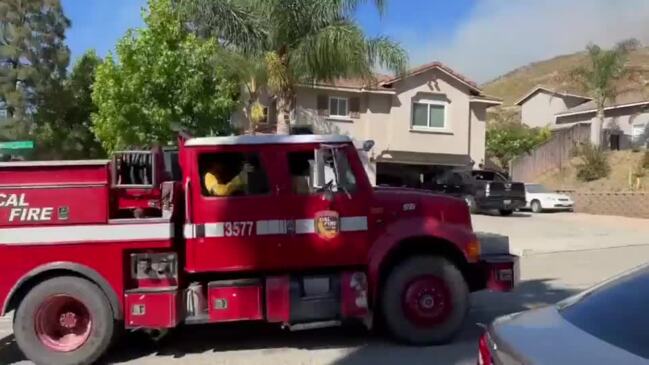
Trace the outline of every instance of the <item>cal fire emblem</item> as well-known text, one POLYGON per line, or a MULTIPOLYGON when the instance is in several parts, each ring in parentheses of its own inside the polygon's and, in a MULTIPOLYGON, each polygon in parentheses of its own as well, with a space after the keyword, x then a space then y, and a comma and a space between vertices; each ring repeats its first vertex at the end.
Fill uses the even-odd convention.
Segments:
POLYGON ((334 211, 326 210, 328 211, 322 211, 317 213, 315 217, 315 231, 321 238, 326 239, 331 239, 335 237, 339 234, 340 230, 340 220, 338 212, 334 211))

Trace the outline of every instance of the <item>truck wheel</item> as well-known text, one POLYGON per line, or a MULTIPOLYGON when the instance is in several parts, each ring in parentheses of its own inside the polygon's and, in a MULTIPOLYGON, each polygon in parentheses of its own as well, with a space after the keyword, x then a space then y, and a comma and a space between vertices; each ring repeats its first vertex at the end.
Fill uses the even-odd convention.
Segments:
POLYGON ((543 208, 542 209, 541 203, 537 200, 533 200, 531 203, 531 209, 533 213, 541 213, 543 208))
POLYGON ((505 209, 500 209, 499 212, 501 216, 511 216, 513 214, 513 210, 505 209))
POLYGON ((473 196, 468 195, 464 197, 464 198, 467 205, 471 214, 475 214, 478 213, 478 209, 476 203, 476 202, 473 196))
POLYGON ((19 305, 14 322, 14 333, 17 344, 27 358, 38 364, 77 365, 90 364, 94 362, 106 351, 112 340, 115 325, 110 304, 104 293, 93 283, 77 277, 58 277, 40 283, 29 292, 19 305))
POLYGON ((397 340, 414 345, 425 345, 446 343, 460 330, 469 307, 468 288, 462 274, 455 265, 444 258, 431 256, 420 256, 407 259, 396 266, 389 275, 382 292, 382 311, 384 323, 389 331, 397 340))

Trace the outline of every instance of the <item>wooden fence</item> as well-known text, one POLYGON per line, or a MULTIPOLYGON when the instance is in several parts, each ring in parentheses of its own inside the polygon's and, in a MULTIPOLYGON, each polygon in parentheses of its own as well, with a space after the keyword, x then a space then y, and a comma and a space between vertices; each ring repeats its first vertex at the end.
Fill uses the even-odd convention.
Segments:
POLYGON ((590 135, 590 125, 579 124, 565 129, 554 131, 550 140, 530 153, 516 158, 511 163, 510 174, 515 181, 532 182, 540 175, 550 170, 562 168, 571 158, 574 148, 577 144, 587 142, 590 135))

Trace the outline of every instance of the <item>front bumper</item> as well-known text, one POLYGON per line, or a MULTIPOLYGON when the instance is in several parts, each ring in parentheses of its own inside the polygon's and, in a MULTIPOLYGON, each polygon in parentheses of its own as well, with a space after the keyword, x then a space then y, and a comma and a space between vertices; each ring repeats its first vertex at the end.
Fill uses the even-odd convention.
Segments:
POLYGON ((485 289, 504 292, 513 290, 520 280, 520 270, 519 257, 510 253, 509 246, 509 237, 490 233, 477 233, 481 247, 481 256, 478 262, 472 265, 473 267, 472 273, 473 278, 471 287, 473 291, 485 289))
POLYGON ((505 292, 513 290, 520 280, 520 275, 519 256, 509 254, 507 255, 496 255, 484 256, 478 264, 485 279, 485 289, 496 291, 505 292))
POLYGON ((572 202, 555 202, 546 209, 562 210, 569 209, 573 209, 574 207, 574 203, 572 202))

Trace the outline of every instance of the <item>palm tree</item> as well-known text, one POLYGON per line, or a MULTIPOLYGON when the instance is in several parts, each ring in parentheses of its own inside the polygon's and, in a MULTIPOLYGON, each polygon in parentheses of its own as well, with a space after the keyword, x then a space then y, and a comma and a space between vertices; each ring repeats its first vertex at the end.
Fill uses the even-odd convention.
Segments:
MULTIPOLYGON (((367 37, 355 22, 353 16, 356 9, 366 1, 360 0, 195 0, 180 2, 190 27, 200 35, 215 37, 227 48, 232 49, 245 55, 263 60, 267 75, 267 85, 277 99, 278 118, 277 133, 288 134, 290 114, 294 107, 296 85, 322 80, 330 80, 340 77, 355 77, 372 78, 372 69, 377 66, 389 69, 397 73, 404 72, 407 62, 406 52, 396 42, 386 37, 367 37)), ((385 0, 372 0, 381 14, 385 8, 385 0)))
POLYGON ((627 70, 627 61, 628 53, 633 49, 637 48, 638 43, 637 40, 627 40, 620 43, 610 50, 605 50, 594 44, 587 46, 588 60, 588 66, 575 69, 573 75, 582 85, 587 91, 595 104, 597 111, 597 115, 591 126, 590 141, 593 146, 600 146, 602 142, 602 128, 605 116, 604 110, 608 101, 614 99, 617 93, 616 82, 626 74, 627 70))
POLYGON ((258 57, 247 57, 241 54, 227 51, 219 53, 218 62, 222 64, 226 70, 233 72, 232 78, 242 82, 242 93, 240 100, 244 102, 243 109, 244 114, 250 122, 250 131, 253 135, 257 126, 265 116, 263 105, 260 102, 260 96, 265 91, 268 80, 268 76, 265 63, 263 59, 258 57))

